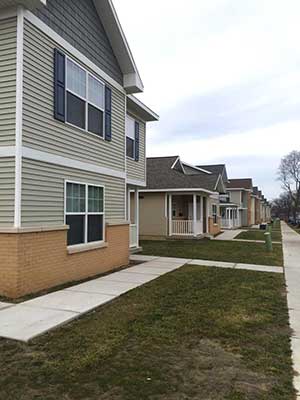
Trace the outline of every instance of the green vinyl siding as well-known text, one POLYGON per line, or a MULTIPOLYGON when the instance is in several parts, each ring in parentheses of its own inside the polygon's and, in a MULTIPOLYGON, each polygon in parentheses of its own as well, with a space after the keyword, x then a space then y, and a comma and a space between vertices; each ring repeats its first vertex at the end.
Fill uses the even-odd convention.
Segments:
MULTIPOLYGON (((139 122, 140 130, 140 142, 139 161, 136 161, 131 159, 127 157, 127 178, 142 181, 146 181, 145 161, 146 153, 146 127, 145 123, 141 121, 137 118, 135 119, 139 122)), ((134 115, 130 114, 133 118, 135 118, 134 115)))
POLYGON ((24 44, 24 99, 23 122, 23 145, 34 149, 90 163, 120 171, 125 171, 125 94, 112 87, 112 141, 108 142, 96 136, 72 126, 55 120, 53 115, 54 103, 53 83, 54 67, 53 56, 55 48, 60 47, 54 41, 25 19, 24 44))
POLYGON ((14 206, 15 184, 15 162, 14 158, 0 158, 0 227, 11 227, 14 223, 14 206))
POLYGON ((21 211, 22 221, 22 226, 26 227, 33 226, 39 226, 60 225, 64 224, 64 183, 66 180, 105 186, 105 214, 106 222, 125 221, 125 183, 124 179, 116 178, 71 168, 58 166, 51 164, 27 159, 23 159, 22 170, 22 207, 21 211))
POLYGON ((16 18, 13 18, 5 20, 0 20, 0 146, 11 146, 15 144, 15 124, 16 102, 16 46, 17 24, 16 18))

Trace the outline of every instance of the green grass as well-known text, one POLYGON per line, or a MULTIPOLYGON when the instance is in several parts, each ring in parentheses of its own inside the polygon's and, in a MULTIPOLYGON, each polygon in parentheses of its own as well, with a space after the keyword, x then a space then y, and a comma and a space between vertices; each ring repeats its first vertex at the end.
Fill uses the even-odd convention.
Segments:
POLYGON ((205 400, 295 400, 292 384, 292 368, 290 346, 290 333, 283 275, 193 266, 186 266, 175 272, 164 276, 118 299, 114 302, 28 344, 23 344, 0 339, 0 400, 179 400, 184 399, 205 400))
MULTIPOLYGON (((251 229, 253 230, 248 230, 239 234, 235 239, 254 240, 259 240, 263 241, 265 240, 264 233, 265 235, 266 231, 259 230, 255 229, 257 230, 251 229)), ((271 232, 272 240, 272 241, 276 241, 281 242, 282 240, 281 232, 279 230, 275 230, 271 232)))
POLYGON ((265 245, 260 243, 239 242, 227 241, 204 240, 180 240, 158 241, 142 241, 141 245, 143 249, 143 254, 148 255, 170 257, 177 257, 195 259, 200 259, 218 261, 224 261, 238 263, 246 263, 264 265, 282 266, 283 262, 282 245, 273 245, 273 253, 268 253, 265 248, 265 245))

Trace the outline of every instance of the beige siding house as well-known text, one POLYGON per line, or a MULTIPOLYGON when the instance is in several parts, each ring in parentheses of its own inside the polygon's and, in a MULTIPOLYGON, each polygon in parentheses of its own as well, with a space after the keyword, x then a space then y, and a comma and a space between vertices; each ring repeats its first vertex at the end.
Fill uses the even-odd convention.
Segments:
POLYGON ((183 238, 190 237, 200 238, 215 235, 220 232, 220 218, 219 193, 223 193, 225 189, 222 176, 198 167, 182 162, 178 156, 171 157, 159 157, 147 159, 147 187, 144 189, 140 189, 140 236, 144 239, 163 239, 171 237, 183 238))
POLYGON ((16 297, 112 270, 128 263, 129 249, 139 246, 139 201, 138 190, 146 186, 146 123, 159 119, 157 115, 132 95, 143 91, 143 84, 111 1, 102 0, 8 0, 0 3, 0 296, 16 297), (133 210, 131 210, 131 195, 133 199, 133 210))

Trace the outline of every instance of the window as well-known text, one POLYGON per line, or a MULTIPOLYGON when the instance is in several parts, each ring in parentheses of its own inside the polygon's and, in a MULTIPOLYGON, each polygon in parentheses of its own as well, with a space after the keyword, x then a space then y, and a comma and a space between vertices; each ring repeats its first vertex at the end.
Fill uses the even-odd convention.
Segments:
POLYGON ((133 159, 135 158, 135 120, 132 118, 128 116, 127 115, 126 126, 126 151, 127 157, 129 157, 133 159))
POLYGON ((68 233, 68 246, 104 240, 104 188, 101 186, 97 186, 86 184, 67 182, 66 185, 66 224, 70 226, 68 233))
POLYGON ((104 134, 104 119, 105 97, 105 85, 70 59, 66 57, 66 121, 73 125, 102 137, 104 134))
POLYGON ((212 207, 212 211, 213 223, 216 224, 218 223, 218 214, 217 205, 213 204, 212 207))

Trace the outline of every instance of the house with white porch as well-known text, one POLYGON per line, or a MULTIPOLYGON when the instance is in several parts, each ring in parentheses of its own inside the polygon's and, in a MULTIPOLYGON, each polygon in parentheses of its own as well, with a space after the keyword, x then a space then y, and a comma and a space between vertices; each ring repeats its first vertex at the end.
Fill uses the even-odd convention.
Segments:
POLYGON ((147 188, 139 190, 139 231, 141 239, 160 239, 173 237, 182 238, 200 238, 214 235, 220 232, 221 226, 220 216, 219 197, 219 193, 225 193, 225 186, 221 175, 189 164, 181 161, 179 156, 173 156, 171 157, 163 157, 147 158, 147 188))

